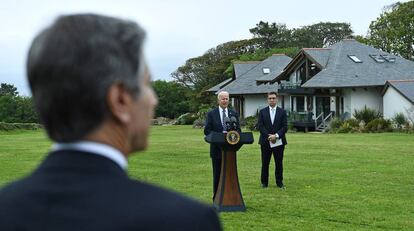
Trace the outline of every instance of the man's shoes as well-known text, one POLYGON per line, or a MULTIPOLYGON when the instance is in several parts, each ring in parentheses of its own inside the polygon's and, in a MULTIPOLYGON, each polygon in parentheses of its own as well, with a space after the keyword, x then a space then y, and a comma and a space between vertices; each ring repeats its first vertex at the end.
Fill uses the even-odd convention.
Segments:
POLYGON ((262 188, 267 188, 269 186, 266 184, 262 184, 262 186, 261 184, 262 188))
POLYGON ((279 183, 278 182, 277 187, 281 189, 285 189, 285 185, 283 183, 279 183))

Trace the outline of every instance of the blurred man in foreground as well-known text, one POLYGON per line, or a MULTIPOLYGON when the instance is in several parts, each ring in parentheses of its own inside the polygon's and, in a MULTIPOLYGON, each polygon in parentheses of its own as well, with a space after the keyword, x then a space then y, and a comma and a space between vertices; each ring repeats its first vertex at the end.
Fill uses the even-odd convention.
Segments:
POLYGON ((34 39, 29 52, 27 66, 27 73, 36 108, 49 136, 55 143, 51 152, 36 170, 28 176, 3 188, 0 192, 0 230, 37 230, 41 231, 88 230, 220 230, 220 223, 213 209, 172 192, 141 182, 129 179, 126 173, 127 159, 133 152, 143 150, 147 147, 150 121, 157 103, 157 99, 150 85, 150 76, 143 54, 144 31, 135 23, 114 18, 90 14, 62 16, 55 23, 43 31, 34 39))

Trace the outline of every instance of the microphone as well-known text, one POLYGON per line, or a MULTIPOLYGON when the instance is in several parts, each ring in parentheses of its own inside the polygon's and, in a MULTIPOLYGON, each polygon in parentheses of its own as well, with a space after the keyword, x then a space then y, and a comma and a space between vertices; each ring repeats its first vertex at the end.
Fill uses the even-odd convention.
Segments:
POLYGON ((234 130, 238 130, 238 124, 237 120, 233 115, 230 119, 233 131, 234 130))
POLYGON ((223 122, 225 125, 225 130, 227 131, 231 130, 231 121, 229 117, 225 117, 223 118, 223 122))

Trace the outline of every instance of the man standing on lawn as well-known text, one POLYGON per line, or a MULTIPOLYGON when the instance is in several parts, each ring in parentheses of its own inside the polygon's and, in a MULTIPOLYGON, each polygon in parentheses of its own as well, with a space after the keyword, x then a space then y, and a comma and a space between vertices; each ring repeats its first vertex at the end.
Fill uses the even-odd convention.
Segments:
MULTIPOLYGON (((204 133, 206 136, 211 132, 223 132, 223 133, 227 132, 225 123, 224 118, 229 117, 227 118, 235 117, 238 125, 239 121, 239 114, 235 111, 228 108, 229 102, 229 93, 226 91, 219 92, 217 97, 218 101, 218 107, 208 112, 206 120, 204 129, 204 133)), ((210 143, 210 156, 212 160, 213 180, 213 202, 215 197, 219 182, 221 172, 222 152, 219 146, 210 143)))
POLYGON ((15 230, 63 231, 84 230, 189 230, 220 230, 220 223, 216 213, 212 208, 167 190, 127 178, 127 158, 133 153, 147 148, 150 121, 158 100, 151 87, 149 71, 143 55, 143 44, 145 33, 136 23, 114 18, 91 14, 61 16, 52 25, 41 32, 33 42, 28 55, 27 71, 35 105, 49 137, 55 142, 50 153, 36 170, 28 176, 3 188, 0 192, 0 231, 15 230))
POLYGON ((261 183, 263 188, 268 187, 269 170, 269 166, 272 154, 273 154, 275 163, 275 178, 277 187, 284 188, 283 179, 283 162, 284 148, 287 143, 285 135, 287 131, 287 116, 285 111, 276 105, 278 100, 276 92, 271 92, 267 94, 267 101, 269 106, 260 110, 258 120, 258 126, 260 133, 259 143, 261 146, 261 158, 262 162, 261 173, 261 183))

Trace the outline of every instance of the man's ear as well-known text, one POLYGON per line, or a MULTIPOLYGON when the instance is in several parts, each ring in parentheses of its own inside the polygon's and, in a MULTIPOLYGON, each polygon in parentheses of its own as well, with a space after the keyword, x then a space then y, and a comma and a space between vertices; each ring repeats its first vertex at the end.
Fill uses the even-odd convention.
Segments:
POLYGON ((129 91, 121 84, 114 84, 112 85, 111 85, 107 93, 107 97, 106 97, 108 108, 111 113, 116 120, 124 124, 130 123, 131 119, 131 109, 133 102, 132 96, 131 95, 129 91))

